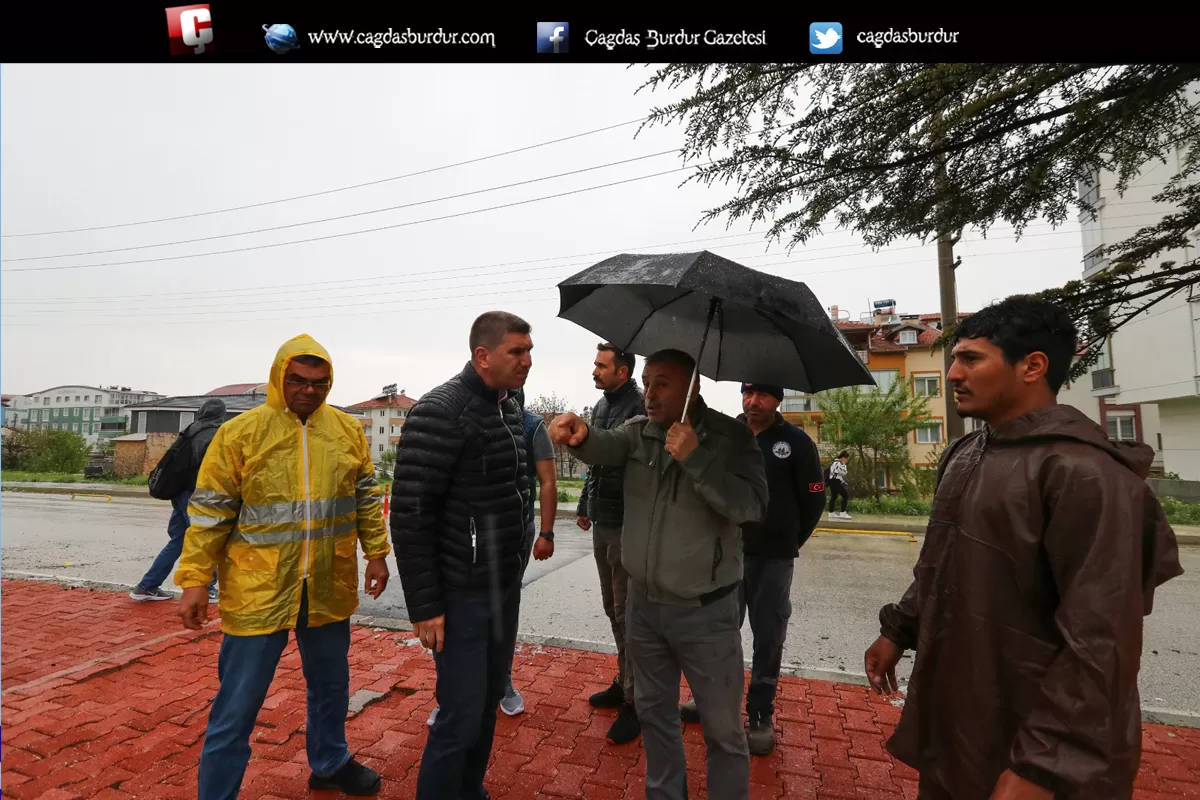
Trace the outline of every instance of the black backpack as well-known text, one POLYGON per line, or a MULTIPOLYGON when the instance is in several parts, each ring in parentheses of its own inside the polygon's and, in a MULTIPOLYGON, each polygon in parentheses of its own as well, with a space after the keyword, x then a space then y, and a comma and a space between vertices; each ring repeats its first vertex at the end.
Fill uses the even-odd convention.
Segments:
POLYGON ((170 500, 190 486, 193 467, 191 460, 191 443, 195 434, 188 435, 180 434, 163 456, 149 476, 149 492, 152 497, 163 500, 170 500))
POLYGON ((832 462, 831 462, 825 466, 823 474, 824 483, 828 486, 831 481, 831 470, 832 462))

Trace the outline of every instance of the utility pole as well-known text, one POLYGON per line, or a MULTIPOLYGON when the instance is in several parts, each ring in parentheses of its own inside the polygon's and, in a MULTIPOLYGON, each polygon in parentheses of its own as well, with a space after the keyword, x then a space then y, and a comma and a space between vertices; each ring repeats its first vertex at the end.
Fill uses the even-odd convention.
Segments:
MULTIPOLYGON (((958 324, 956 277, 955 271, 961 260, 955 261, 953 248, 961 240, 962 230, 953 233, 945 219, 947 215, 939 214, 941 218, 938 226, 937 248, 940 301, 941 329, 945 331, 958 324)), ((946 445, 950 444, 965 435, 964 419, 958 414, 949 385, 948 376, 953 361, 951 348, 948 343, 943 348, 943 392, 945 400, 946 416, 944 423, 946 445)), ((945 203, 949 183, 947 179, 947 156, 943 154, 939 157, 936 177, 939 200, 945 203)), ((935 142, 943 141, 942 114, 940 109, 935 116, 935 142)))
MULTIPOLYGON (((943 331, 958 323, 958 317, 955 269, 962 260, 956 261, 953 252, 954 245, 961 239, 961 232, 955 235, 940 233, 937 240, 938 272, 940 296, 940 312, 943 331)), ((947 380, 944 380, 942 390, 945 397, 946 414, 945 425, 946 433, 945 440, 947 445, 965 435, 965 424, 963 419, 957 412, 947 380)), ((953 361, 951 348, 948 343, 943 349, 944 376, 948 376, 953 361)))

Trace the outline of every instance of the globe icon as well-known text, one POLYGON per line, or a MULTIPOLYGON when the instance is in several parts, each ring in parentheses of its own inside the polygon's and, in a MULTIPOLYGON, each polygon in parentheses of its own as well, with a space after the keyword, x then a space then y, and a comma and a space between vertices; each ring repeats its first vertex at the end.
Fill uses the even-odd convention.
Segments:
POLYGON ((275 24, 270 26, 264 25, 262 30, 266 31, 265 42, 272 51, 278 54, 283 54, 299 47, 297 35, 294 29, 289 24, 275 24))

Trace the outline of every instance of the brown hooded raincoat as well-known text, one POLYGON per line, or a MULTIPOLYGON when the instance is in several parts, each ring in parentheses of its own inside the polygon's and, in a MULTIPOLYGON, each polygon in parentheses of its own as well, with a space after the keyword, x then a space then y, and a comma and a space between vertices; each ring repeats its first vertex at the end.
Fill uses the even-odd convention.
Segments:
POLYGON ((881 609, 882 635, 917 654, 903 712, 888 749, 957 800, 986 800, 1005 769, 1055 791, 1061 797, 1094 800, 1130 797, 1140 758, 1140 708, 1137 682, 1143 638, 1143 617, 1151 612, 1155 587, 1182 573, 1175 536, 1145 478, 1154 453, 1149 446, 1111 443, 1102 429, 1076 409, 1059 405, 959 439, 943 457, 930 522, 911 585, 900 602, 881 609))

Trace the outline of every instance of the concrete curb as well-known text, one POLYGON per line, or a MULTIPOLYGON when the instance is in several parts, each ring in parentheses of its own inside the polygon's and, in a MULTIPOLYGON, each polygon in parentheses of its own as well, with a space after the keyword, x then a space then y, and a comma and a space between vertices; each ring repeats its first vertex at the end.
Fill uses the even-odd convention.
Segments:
POLYGON ((83 495, 105 495, 115 497, 122 497, 146 499, 152 499, 145 487, 113 487, 109 486, 99 487, 93 484, 82 483, 78 484, 78 488, 54 487, 42 487, 27 485, 7 483, 0 485, 0 490, 7 492, 62 495, 78 494, 83 495))
MULTIPOLYGON (((8 492, 37 494, 66 495, 78 494, 83 495, 102 495, 115 497, 152 500, 146 487, 138 486, 117 486, 80 483, 77 488, 69 488, 65 486, 40 486, 36 484, 8 482, 0 485, 0 490, 8 492)), ((573 510, 557 509, 556 520, 573 520, 577 517, 573 510)), ((165 503, 168 501, 155 501, 165 503)))
MULTIPOLYGON (((867 521, 857 522, 853 519, 849 521, 823 520, 816 530, 817 534, 839 534, 843 532, 854 535, 876 532, 880 535, 905 536, 910 535, 923 542, 926 529, 923 525, 867 521)), ((1176 531, 1176 540, 1180 546, 1200 546, 1200 533, 1176 531)))
MULTIPOLYGON (((110 591, 126 592, 136 587, 131 584, 83 579, 4 569, 0 576, 10 579, 32 580, 76 587, 110 591)), ((781 674, 811 680, 862 686, 869 686, 865 673, 808 668, 792 663, 782 665, 781 674)), ((518 643, 526 645, 554 647, 615 655, 616 647, 609 643, 563 637, 519 634, 518 643)), ((1143 706, 1142 711, 1144 723, 1196 729, 1200 729, 1200 714, 1186 711, 1143 706)), ((403 619, 357 615, 353 615, 350 622, 361 627, 398 632, 412 632, 411 622, 403 619)), ((745 668, 750 670, 751 662, 747 659, 745 668)))

